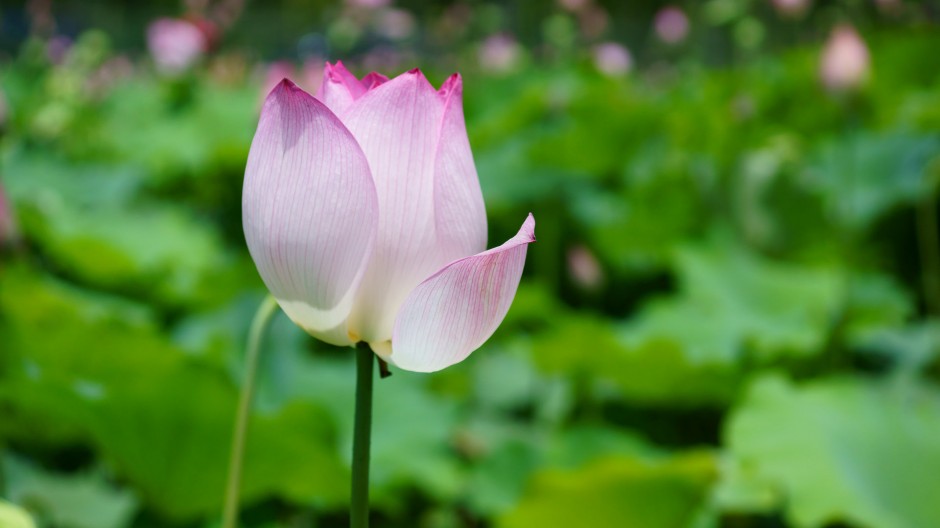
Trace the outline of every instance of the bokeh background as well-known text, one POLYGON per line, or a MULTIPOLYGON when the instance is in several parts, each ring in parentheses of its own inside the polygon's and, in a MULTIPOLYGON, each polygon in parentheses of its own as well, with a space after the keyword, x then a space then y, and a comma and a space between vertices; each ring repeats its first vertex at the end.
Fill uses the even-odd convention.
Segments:
MULTIPOLYGON (((265 291, 246 250, 240 224, 240 192, 246 156, 264 93, 284 76, 315 91, 324 59, 341 59, 360 76, 374 69, 392 75, 419 66, 436 85, 455 70, 463 73, 468 129, 488 209, 491 245, 511 236, 529 210, 539 222, 516 302, 496 335, 465 362, 430 376, 398 371, 376 385, 373 461, 374 525, 385 527, 838 527, 925 528, 940 526, 940 261, 937 214, 940 155, 940 5, 898 0, 515 1, 260 0, 31 0, 0 5, 0 525, 19 528, 13 508, 28 511, 42 528, 217 527, 248 324, 265 291)), ((313 341, 279 315, 262 349, 261 384, 250 427, 243 500, 246 527, 342 527, 347 521, 354 376, 353 353, 313 341)))

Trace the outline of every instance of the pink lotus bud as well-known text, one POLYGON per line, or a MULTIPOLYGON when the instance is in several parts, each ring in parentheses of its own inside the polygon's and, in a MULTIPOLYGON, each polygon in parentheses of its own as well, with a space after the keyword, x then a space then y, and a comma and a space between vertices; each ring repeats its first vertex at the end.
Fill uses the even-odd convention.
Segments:
POLYGON ((811 0, 772 0, 773 5, 777 12, 784 16, 791 17, 797 17, 803 15, 807 11, 811 4, 811 0))
POLYGON ((196 25, 186 20, 163 18, 151 23, 147 32, 148 48, 158 69, 166 74, 177 74, 186 70, 203 56, 208 49, 208 41, 204 32, 196 25))
POLYGON ((534 241, 534 220, 530 214, 516 236, 497 248, 486 250, 487 225, 484 204, 464 124, 461 79, 456 73, 436 91, 418 69, 391 79, 374 72, 359 80, 340 64, 327 64, 316 99, 285 79, 269 94, 248 157, 243 190, 243 224, 248 248, 264 282, 289 317, 311 335, 338 346, 367 341, 375 352, 406 370, 430 372, 458 363, 486 341, 506 315, 520 281, 528 244, 534 241))
POLYGON ((494 73, 504 73, 509 71, 517 66, 521 58, 521 48, 514 38, 509 35, 503 34, 498 34, 488 37, 482 44, 479 51, 479 62, 482 68, 494 73))
POLYGON ((569 273, 575 283, 588 290, 593 290, 599 287, 605 280, 604 272, 594 254, 586 247, 582 245, 577 245, 569 249, 567 253, 567 261, 569 273))
POLYGON ((820 76, 823 83, 829 90, 840 91, 851 89, 858 86, 867 79, 870 67, 870 59, 867 46, 852 26, 846 25, 840 25, 833 29, 822 53, 820 65, 820 76))
POLYGON ((687 36, 689 29, 689 21, 684 11, 677 7, 673 6, 669 6, 662 9, 656 14, 654 22, 654 28, 659 39, 668 44, 676 44, 684 40, 687 36))
POLYGON ((618 43, 610 42, 606 42, 598 45, 593 49, 594 63, 596 68, 601 72, 608 76, 614 77, 623 75, 631 70, 633 65, 632 57, 628 49, 618 43))

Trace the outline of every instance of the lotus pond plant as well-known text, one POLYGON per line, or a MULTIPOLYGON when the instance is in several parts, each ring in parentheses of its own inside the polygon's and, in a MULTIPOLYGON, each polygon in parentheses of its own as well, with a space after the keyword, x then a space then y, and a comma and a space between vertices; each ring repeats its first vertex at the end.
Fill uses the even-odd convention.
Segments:
MULTIPOLYGON (((322 84, 315 98, 285 78, 267 95, 248 157, 243 190, 243 225, 248 248, 263 281, 286 316, 312 336, 332 345, 358 346, 356 428, 354 440, 352 518, 354 527, 367 525, 368 451, 374 355, 407 371, 434 372, 461 361, 491 336, 510 308, 522 274, 528 244, 535 240, 533 215, 526 217, 518 233, 500 246, 486 251, 487 223, 483 199, 467 135, 462 108, 462 79, 454 73, 438 91, 417 68, 391 79, 374 72, 359 80, 340 63, 326 64, 322 84)), ((237 474, 250 392, 250 381, 240 409, 232 465, 237 474)), ((268 301, 259 312, 253 335, 259 334, 275 305, 268 301)), ((249 364, 257 350, 257 337, 249 341, 249 364)), ((237 476, 229 495, 237 494, 237 476)), ((234 506, 226 517, 234 519, 234 506)))

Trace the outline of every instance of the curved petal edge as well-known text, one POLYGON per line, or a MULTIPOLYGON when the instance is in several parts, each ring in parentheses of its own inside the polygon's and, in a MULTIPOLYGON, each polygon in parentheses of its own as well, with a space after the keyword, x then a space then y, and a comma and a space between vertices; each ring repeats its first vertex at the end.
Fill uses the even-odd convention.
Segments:
POLYGON ((378 222, 378 201, 368 162, 354 137, 326 106, 289 81, 284 80, 271 93, 265 102, 248 157, 243 190, 242 213, 243 227, 249 251, 266 286, 289 317, 308 332, 322 340, 337 345, 349 345, 355 340, 349 335, 347 321, 358 287, 371 254, 378 222))
POLYGON ((390 360, 401 369, 419 372, 433 372, 462 361, 490 337, 502 321, 509 309, 519 284, 524 266, 528 244, 535 241, 534 231, 535 221, 530 213, 518 233, 501 246, 450 263, 417 286, 402 305, 395 322, 390 360))

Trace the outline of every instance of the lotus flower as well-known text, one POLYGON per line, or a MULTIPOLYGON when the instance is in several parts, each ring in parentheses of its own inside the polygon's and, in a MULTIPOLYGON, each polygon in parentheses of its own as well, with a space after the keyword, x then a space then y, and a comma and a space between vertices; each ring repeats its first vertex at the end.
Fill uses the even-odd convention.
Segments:
POLYGON ((181 19, 160 18, 151 23, 147 30, 148 47, 156 65, 160 71, 169 74, 177 74, 186 70, 203 56, 208 48, 208 40, 205 33, 197 24, 181 19))
POLYGON ((838 92, 856 88, 864 82, 870 73, 870 58, 868 48, 864 41, 852 26, 843 24, 833 28, 821 55, 819 71, 822 82, 829 90, 838 92))
POLYGON ((291 320, 318 339, 339 346, 366 341, 377 354, 405 370, 431 372, 461 361, 490 337, 507 313, 521 278, 528 244, 534 241, 534 220, 530 213, 517 235, 499 247, 485 251, 487 227, 484 204, 464 124, 461 76, 454 74, 436 91, 418 69, 390 79, 374 72, 359 80, 338 63, 326 65, 323 83, 315 98, 285 79, 267 96, 248 158, 243 191, 243 225, 249 251, 267 287, 291 320))

